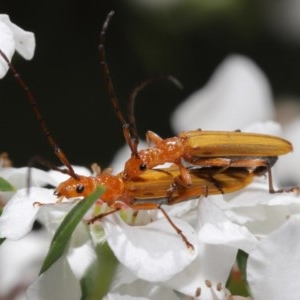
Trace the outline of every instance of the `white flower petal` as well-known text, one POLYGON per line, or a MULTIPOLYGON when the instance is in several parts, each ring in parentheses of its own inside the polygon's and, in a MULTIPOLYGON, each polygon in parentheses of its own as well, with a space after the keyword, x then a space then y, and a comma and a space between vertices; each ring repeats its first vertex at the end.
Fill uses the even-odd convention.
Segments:
MULTIPOLYGON (((54 205, 53 205, 56 199, 50 198, 48 202, 52 204, 50 205, 45 205, 41 206, 38 212, 37 219, 46 229, 49 233, 53 236, 63 220, 68 212, 77 204, 74 202, 65 202, 54 205)), ((52 192, 52 198, 53 196, 53 190, 52 192)))
POLYGON ((32 283, 33 281, 38 275, 42 262, 46 255, 48 250, 50 240, 45 231, 38 230, 40 231, 30 233, 21 240, 17 241, 6 240, 0 248, 0 295, 4 296, 18 286, 26 286, 32 283))
POLYGON ((181 299, 176 296, 176 292, 172 289, 164 286, 163 285, 145 281, 137 278, 127 269, 121 265, 119 267, 113 283, 110 287, 110 292, 105 299, 113 299, 113 298, 108 298, 109 294, 112 297, 112 295, 116 295, 116 297, 124 297, 125 300, 127 296, 128 297, 138 297, 136 298, 142 297, 145 299, 181 299))
POLYGON ((20 239, 30 231, 35 220, 39 210, 42 207, 34 206, 33 203, 35 202, 50 203, 54 202, 53 190, 46 189, 34 187, 29 189, 29 197, 28 194, 28 189, 23 189, 19 190, 12 198, 4 208, 2 214, 0 218, 0 236, 5 237, 9 239, 16 240, 20 239))
POLYGON ((35 49, 35 38, 33 33, 28 31, 23 30, 23 29, 11 22, 8 16, 9 15, 0 15, 0 23, 3 23, 7 25, 10 29, 13 34, 13 36, 15 43, 15 47, 19 54, 24 58, 28 60, 32 59, 35 49))
POLYGON ((289 140, 293 145, 293 152, 287 155, 280 157, 278 163, 278 175, 284 184, 293 184, 300 185, 300 168, 294 167, 300 165, 300 141, 299 137, 300 127, 300 118, 298 118, 289 124, 284 128, 284 134, 285 138, 289 140))
POLYGON ((293 192, 287 193, 270 194, 267 189, 260 189, 258 184, 253 184, 245 190, 238 192, 233 195, 224 195, 224 198, 228 200, 227 206, 224 211, 230 220, 246 226, 252 233, 258 237, 265 236, 286 222, 287 217, 300 213, 300 198, 298 194, 293 192))
MULTIPOLYGON (((0 42, 0 49, 2 50, 9 60, 11 60, 15 50, 15 43, 12 31, 11 30, 7 25, 0 20, 0 37, 1 35, 0 42)), ((3 78, 7 72, 8 68, 8 64, 4 61, 2 57, 0 55, 0 78, 3 78)))
POLYGON ((233 247, 237 249, 241 249, 248 252, 254 247, 257 241, 256 239, 249 231, 246 227, 236 224, 232 223, 222 210, 218 207, 208 198, 203 198, 199 203, 199 221, 200 229, 198 235, 200 242, 203 242, 207 244, 225 245, 233 247))
POLYGON ((220 284, 224 288, 229 275, 236 258, 237 250, 231 247, 217 245, 204 245, 203 242, 199 248, 199 253, 197 258, 189 266, 166 282, 164 284, 182 293, 194 297, 197 289, 201 287, 201 300, 221 299, 225 299, 224 289, 219 290, 217 286, 220 284), (208 280, 212 283, 212 288, 208 288, 206 281, 208 280), (212 293, 218 294, 218 298, 213 298, 212 293))
MULTIPOLYGON (((29 169, 28 167, 24 167, 20 168, 2 168, 0 171, 0 177, 4 178, 5 179, 12 184, 15 188, 19 189, 22 188, 27 187, 28 183, 29 169)), ((51 185, 55 186, 56 185, 56 181, 46 172, 42 170, 35 168, 31 168, 30 171, 30 183, 29 181, 30 186, 40 186, 51 185)))
POLYGON ((110 292, 114 292, 118 293, 122 291, 123 294, 123 290, 122 286, 125 286, 125 294, 130 294, 127 292, 127 288, 130 288, 131 284, 138 280, 139 281, 146 282, 142 280, 137 278, 134 274, 123 265, 122 264, 118 264, 117 269, 115 273, 113 282, 111 284, 110 288, 110 292))
MULTIPOLYGON (((97 258, 97 256, 91 240, 87 240, 83 243, 82 244, 75 247, 74 243, 72 243, 71 247, 70 247, 67 259, 68 259, 71 268, 78 279, 82 278, 85 273, 89 267, 93 264, 96 264, 97 258)), ((76 240, 81 238, 77 236, 80 234, 77 229, 76 227, 76 230, 73 236, 76 237, 76 240)), ((86 237, 89 237, 87 230, 86 232, 86 237)), ((83 224, 79 224, 79 226, 81 225, 83 224)), ((74 242, 73 240, 72 238, 72 242, 74 242)), ((82 229, 81 232, 82 234, 82 229)))
POLYGON ((65 256, 61 256, 46 272, 39 276, 37 280, 31 285, 27 291, 27 299, 34 300, 51 300, 55 299, 74 300, 81 299, 81 292, 79 280, 75 276, 71 269, 67 260, 65 256))
POLYGON ((252 123, 241 130, 244 132, 256 133, 263 134, 267 134, 277 136, 282 136, 282 129, 280 124, 274 121, 266 121, 264 122, 258 122, 252 123))
POLYGON ((228 220, 228 219, 221 209, 216 206, 210 199, 214 197, 207 197, 200 199, 200 200, 198 204, 198 215, 199 213, 198 222, 198 227, 201 228, 204 224, 208 223, 212 223, 213 224, 219 222, 224 222, 228 220))
POLYGON ((189 250, 180 237, 176 233, 167 220, 161 219, 144 226, 130 226, 123 222, 116 213, 103 219, 102 223, 107 237, 107 241, 120 262, 130 270, 138 277, 145 280, 158 282, 166 280, 186 267, 196 258, 198 251, 196 234, 190 225, 178 219, 172 219, 176 225, 180 228, 191 244, 195 247, 194 251, 189 250))
POLYGON ((231 194, 224 195, 224 197, 228 202, 229 207, 233 208, 236 207, 254 207, 258 205, 289 205, 295 203, 295 204, 300 203, 300 199, 299 195, 297 191, 293 192, 276 193, 270 194, 267 186, 258 182, 255 182, 249 186, 245 189, 231 194))
POLYGON ((227 222, 223 222, 215 225, 207 223, 201 229, 199 233, 199 240, 207 244, 226 245, 233 247, 237 249, 240 249, 248 253, 253 249, 257 242, 256 238, 252 235, 246 227, 237 225, 229 221, 227 222))
POLYGON ((253 295, 255 300, 266 299, 285 299, 294 300, 299 299, 299 282, 298 280, 300 272, 300 230, 299 232, 300 221, 299 217, 293 217, 277 230, 261 241, 249 256, 247 264, 247 278, 253 295))
POLYGON ((206 130, 233 130, 240 129, 254 122, 268 120, 273 118, 274 111, 270 86, 265 76, 259 68, 248 58, 238 55, 232 55, 226 59, 217 69, 210 80, 205 87, 193 94, 175 110, 171 119, 171 123, 176 133, 185 130, 193 130, 199 128, 206 130))
POLYGON ((225 298, 225 284, 235 261, 237 252, 239 248, 253 248, 253 243, 256 241, 246 228, 241 228, 237 225, 231 223, 221 209, 214 204, 209 197, 200 200, 198 209, 199 215, 198 223, 200 230, 198 235, 200 237, 199 252, 197 259, 181 272, 170 279, 166 284, 171 287, 182 293, 190 296, 194 296, 197 288, 201 288, 201 299, 215 299, 213 295, 217 295, 217 299, 221 299, 225 298), (202 228, 204 231, 204 242, 202 239, 202 228), (211 284, 211 286, 207 285, 207 279, 211 284), (220 289, 220 284, 224 288, 220 289))
POLYGON ((106 295, 103 300, 150 300, 150 298, 140 297, 135 297, 127 295, 122 295, 115 293, 110 293, 106 295))
MULTIPOLYGON (((164 207, 168 214, 168 215, 178 217, 182 217, 189 212, 194 209, 197 208, 199 198, 198 198, 190 200, 179 203, 176 203, 176 205, 171 205, 164 207)), ((161 213, 160 214, 161 216, 161 213)))

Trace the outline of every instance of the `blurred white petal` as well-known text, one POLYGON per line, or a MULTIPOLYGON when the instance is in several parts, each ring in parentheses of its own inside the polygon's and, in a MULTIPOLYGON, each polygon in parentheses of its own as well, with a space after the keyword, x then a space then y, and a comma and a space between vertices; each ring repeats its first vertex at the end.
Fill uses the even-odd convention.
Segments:
POLYGON ((272 119, 274 115, 274 111, 271 91, 269 83, 262 71, 258 68, 256 64, 248 58, 240 55, 233 55, 229 57, 219 66, 206 86, 193 94, 190 97, 177 107, 172 116, 171 121, 173 128, 176 132, 180 132, 184 130, 193 130, 199 128, 206 130, 234 130, 243 128, 254 122, 272 119))
POLYGON ((299 232, 300 221, 299 217, 294 217, 288 220, 277 230, 272 233, 267 237, 261 240, 255 249, 250 253, 247 264, 247 277, 253 297, 257 300, 274 299, 285 299, 294 300, 299 299, 299 282, 298 280, 300 272, 300 230, 299 232))
POLYGON ((277 136, 281 136, 283 135, 281 125, 278 123, 274 121, 267 121, 263 122, 258 122, 252 123, 249 125, 243 128, 242 127, 242 132, 246 132, 263 134, 267 134, 277 136))
POLYGON ((238 225, 228 221, 229 222, 223 222, 215 225, 208 223, 204 225, 199 233, 199 240, 207 244, 223 245, 227 245, 235 248, 243 250, 245 252, 249 253, 249 251, 253 249, 257 241, 254 237, 248 230, 246 227, 238 225))
MULTIPOLYGON (((0 21, 0 36, 1 34, 0 43, 0 48, 5 54, 10 61, 15 51, 15 42, 13 36, 13 34, 9 27, 4 23, 0 21)), ((7 72, 8 68, 9 68, 7 64, 0 55, 0 78, 3 78, 7 72)))
POLYGON ((300 117, 287 124, 284 128, 284 137, 290 141, 293 145, 293 152, 287 155, 280 157, 278 164, 278 176, 280 176, 280 179, 283 184, 293 184, 300 185, 300 168, 296 167, 300 165, 300 141, 299 137, 300 127, 300 117))
MULTIPOLYGON (((9 60, 11 60, 15 50, 24 58, 28 60, 32 59, 35 49, 35 38, 33 32, 26 31, 21 28, 10 21, 9 16, 4 14, 0 14, 0 49, 2 50, 9 60)), ((8 69, 7 63, 0 56, 0 78, 2 78, 6 73, 8 69)))
POLYGON ((297 192, 273 194, 269 193, 267 187, 263 188, 256 183, 254 183, 245 189, 230 195, 224 195, 224 198, 228 200, 228 206, 224 212, 229 216, 231 220, 244 225, 251 231, 251 233, 259 237, 264 236, 277 228, 283 224, 289 216, 300 213, 300 198, 297 192))
POLYGON ((45 231, 39 230, 39 231, 30 233, 22 239, 18 241, 12 241, 7 239, 0 248, 0 298, 8 293, 17 286, 27 286, 37 277, 43 260, 48 250, 50 240, 49 239, 45 231))
POLYGON ((160 283, 159 284, 145 281, 137 278, 137 277, 122 265, 119 265, 117 272, 116 272, 114 280, 110 288, 110 294, 107 295, 105 299, 115 299, 110 297, 124 297, 125 300, 127 296, 128 297, 137 297, 137 298, 141 297, 145 299, 181 299, 176 296, 176 292, 172 289, 164 286, 160 283))
POLYGON ((55 299, 74 300, 81 300, 81 292, 80 283, 72 271, 67 260, 65 256, 61 256, 46 272, 39 276, 35 282, 31 285, 27 291, 27 299, 34 300, 51 300, 55 299))
MULTIPOLYGON (((0 171, 0 177, 4 178, 5 179, 12 184, 15 188, 19 189, 27 187, 28 183, 29 169, 28 167, 23 167, 21 168, 1 168, 0 171)), ((48 172, 35 168, 31 168, 30 171, 30 183, 29 181, 30 186, 40 186, 51 185, 55 186, 56 185, 56 181, 48 174, 48 172)))
POLYGON ((52 203, 56 200, 54 200, 53 190, 46 189, 42 188, 32 187, 29 191, 29 195, 27 188, 19 190, 12 198, 3 209, 2 214, 0 218, 0 236, 5 237, 12 240, 17 240, 21 238, 29 232, 30 232, 33 224, 36 219, 39 209, 42 209, 44 207, 34 206, 33 202, 52 203))

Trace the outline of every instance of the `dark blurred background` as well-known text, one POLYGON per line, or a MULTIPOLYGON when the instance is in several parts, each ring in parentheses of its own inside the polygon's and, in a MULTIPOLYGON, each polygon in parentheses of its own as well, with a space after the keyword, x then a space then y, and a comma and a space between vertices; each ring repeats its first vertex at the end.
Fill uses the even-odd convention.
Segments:
MULTIPOLYGON (((126 100, 131 90, 140 80, 159 74, 171 74, 180 79, 185 88, 182 92, 165 82, 157 82, 142 92, 136 106, 136 115, 140 136, 149 128, 164 137, 172 135, 168 118, 176 105, 205 84, 218 64, 230 53, 239 53, 249 56, 260 66, 270 80, 276 100, 285 96, 298 98, 300 91, 300 5, 291 0, 274 1, 270 0, 230 0, 226 1, 208 0, 141 0, 77 1, 71 0, 34 1, 0 0, 0 13, 8 14, 13 22, 24 29, 35 32, 37 46, 34 60, 27 62, 15 54, 13 62, 34 94, 49 128, 53 135, 72 163, 86 166, 95 161, 105 167, 109 164, 115 152, 124 142, 120 125, 114 113, 101 76, 98 51, 99 33, 107 13, 113 9, 116 13, 110 25, 106 39, 106 53, 116 91, 122 106, 126 107, 126 100)), ((58 162, 40 129, 23 92, 10 74, 0 81, 0 121, 1 135, 0 152, 8 151, 16 166, 26 165, 31 157, 39 155, 54 163, 58 162)))

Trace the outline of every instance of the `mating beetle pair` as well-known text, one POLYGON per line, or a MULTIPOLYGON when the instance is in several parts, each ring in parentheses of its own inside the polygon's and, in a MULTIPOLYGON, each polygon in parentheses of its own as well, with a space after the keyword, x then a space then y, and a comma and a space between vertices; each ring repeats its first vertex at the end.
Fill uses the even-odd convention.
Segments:
POLYGON ((95 217, 87 222, 92 223, 127 206, 137 209, 160 209, 171 225, 182 238, 188 247, 193 247, 181 231, 172 221, 160 205, 165 204, 170 205, 201 196, 233 192, 241 189, 253 181, 254 177, 268 173, 270 193, 279 192, 274 190, 272 181, 271 170, 279 155, 283 155, 292 151, 292 145, 287 141, 278 137, 268 135, 248 133, 223 131, 204 131, 198 130, 183 132, 174 137, 163 139, 154 133, 149 131, 147 137, 149 148, 138 151, 138 138, 135 124, 129 123, 122 114, 114 89, 106 61, 104 43, 107 27, 114 12, 110 12, 104 23, 100 38, 100 61, 103 75, 109 95, 116 113, 122 125, 125 139, 132 153, 122 173, 113 176, 109 171, 99 172, 96 176, 88 177, 76 174, 67 158, 50 133, 34 99, 33 94, 0 48, 0 54, 7 63, 19 83, 26 93, 34 112, 49 143, 52 147, 56 155, 67 169, 54 168, 71 176, 69 179, 59 185, 56 189, 59 203, 64 197, 69 198, 88 195, 94 191, 97 185, 101 184, 106 186, 106 190, 102 197, 102 201, 106 202, 111 208, 108 212, 95 217), (172 167, 153 169, 157 166, 166 162, 173 163, 172 167), (183 162, 187 162, 193 167, 186 167, 183 162))

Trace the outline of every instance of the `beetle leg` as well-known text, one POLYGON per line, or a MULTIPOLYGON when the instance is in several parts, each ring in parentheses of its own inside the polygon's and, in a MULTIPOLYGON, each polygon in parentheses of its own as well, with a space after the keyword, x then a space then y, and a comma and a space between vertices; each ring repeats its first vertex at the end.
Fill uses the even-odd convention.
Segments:
POLYGON ((99 221, 106 216, 114 213, 120 210, 121 208, 122 207, 118 207, 116 208, 111 210, 105 213, 103 213, 99 214, 88 220, 87 219, 87 224, 89 225, 94 223, 99 220, 99 221))
POLYGON ((147 131, 146 136, 146 141, 148 146, 150 147, 152 143, 153 144, 156 145, 163 140, 160 136, 155 133, 151 131, 147 131))
POLYGON ((270 166, 266 166, 268 175, 269 183, 269 192, 271 193, 275 193, 292 192, 298 192, 300 191, 300 187, 298 186, 293 187, 286 189, 281 189, 275 190, 273 186, 273 184, 271 168, 270 166))
POLYGON ((102 172, 101 168, 97 163, 93 163, 91 166, 91 169, 93 173, 93 176, 97 176, 101 174, 102 172))
POLYGON ((180 173, 180 177, 178 178, 179 182, 180 183, 184 186, 190 186, 192 183, 191 175, 190 174, 186 167, 180 162, 174 162, 178 165, 180 173))
POLYGON ((167 220, 173 228, 177 233, 179 235, 180 235, 184 243, 186 244, 187 248, 191 250, 192 251, 194 251, 194 247, 188 240, 184 234, 183 234, 181 229, 174 224, 174 223, 164 209, 159 204, 158 208, 163 214, 167 220))
POLYGON ((191 176, 189 172, 186 168, 185 165, 184 167, 180 161, 178 164, 181 175, 174 178, 174 180, 171 184, 169 188, 168 187, 166 196, 168 200, 168 203, 172 203, 173 199, 173 195, 175 190, 180 188, 185 190, 189 188, 188 187, 192 185, 192 181, 191 176))
POLYGON ((176 178, 174 181, 167 190, 166 196, 168 204, 172 204, 174 197, 173 197, 175 190, 179 188, 179 185, 177 181, 176 183, 176 178))
POLYGON ((160 203, 150 202, 145 202, 143 203, 137 204, 133 204, 131 207, 134 209, 140 210, 143 209, 150 210, 155 209, 159 209, 172 227, 176 232, 180 236, 187 247, 189 249, 193 251, 194 250, 194 246, 190 243, 184 234, 183 234, 181 229, 175 225, 175 224, 171 219, 165 210, 162 208, 160 203))

